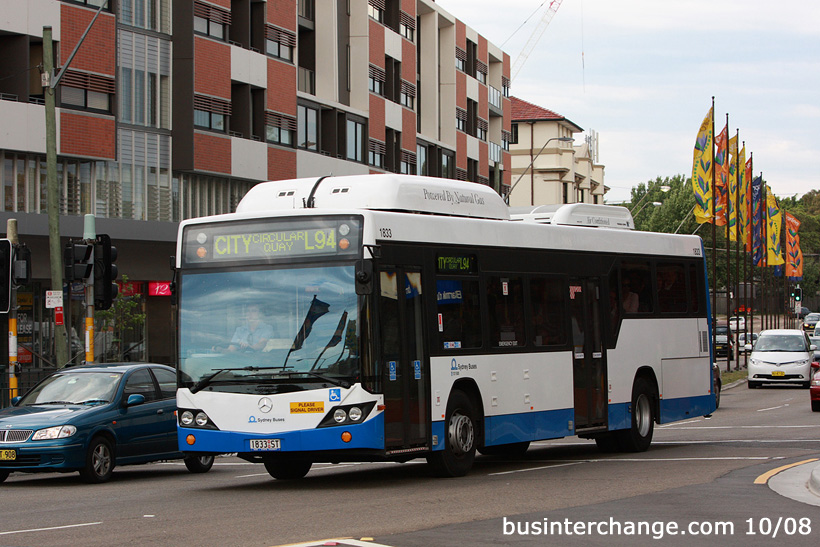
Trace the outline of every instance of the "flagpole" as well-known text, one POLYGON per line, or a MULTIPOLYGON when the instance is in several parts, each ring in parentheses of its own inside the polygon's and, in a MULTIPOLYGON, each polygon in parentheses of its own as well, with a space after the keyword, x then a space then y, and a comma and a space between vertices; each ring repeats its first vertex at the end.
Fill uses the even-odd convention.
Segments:
MULTIPOLYGON (((750 281, 747 269, 748 253, 746 247, 746 239, 751 236, 751 179, 745 187, 749 189, 745 194, 746 199, 745 216, 744 222, 748 221, 748 225, 744 226, 742 243, 743 249, 742 259, 743 263, 744 295, 744 307, 751 320, 750 325, 744 327, 745 338, 743 343, 748 343, 753 338, 749 333, 754 333, 754 316, 753 309, 749 302, 749 292, 754 290, 754 282, 753 275, 750 281)), ((748 367, 748 355, 744 350, 744 367, 748 367)), ((744 163, 744 181, 746 178, 746 172, 744 163)), ((745 140, 742 147, 745 151, 745 140)))
MULTIPOLYGON (((728 320, 731 316, 732 307, 731 303, 732 299, 731 284, 731 266, 730 223, 730 210, 731 190, 730 185, 731 175, 729 171, 729 154, 731 150, 730 141, 728 136, 729 118, 728 112, 726 115, 726 145, 724 163, 726 167, 721 169, 728 175, 723 187, 726 195, 726 200, 724 204, 723 215, 726 228, 725 231, 726 256, 726 275, 725 279, 726 295, 726 306, 728 337, 731 339, 731 331, 730 324, 728 320)), ((731 361, 733 357, 730 351, 727 351, 726 363, 727 371, 731 371, 731 361)))
MULTIPOLYGON (((738 128, 736 133, 735 176, 736 189, 735 196, 735 224, 734 228, 735 242, 735 269, 736 273, 735 280, 735 293, 738 304, 740 301, 740 229, 740 184, 742 179, 740 169, 739 159, 740 159, 739 153, 741 149, 739 135, 739 130, 738 128)), ((740 353, 739 346, 736 350, 736 358, 735 369, 740 370, 740 353)), ((744 321, 744 334, 745 332, 745 319, 744 321)))
POLYGON ((766 268, 767 270, 767 216, 768 218, 767 207, 766 188, 763 177, 762 171, 760 175, 761 181, 761 224, 760 228, 761 238, 761 261, 760 259, 762 292, 763 314, 762 316, 764 329, 768 329, 770 324, 766 268))
POLYGON ((716 297, 717 291, 717 261, 716 256, 717 252, 716 245, 716 191, 715 168, 715 153, 714 108, 714 96, 712 96, 712 114, 711 119, 712 129, 711 127, 712 141, 712 159, 710 168, 711 172, 711 190, 712 198, 711 219, 712 227, 711 231, 712 247, 712 270, 713 274, 712 303, 712 347, 714 348, 716 344, 716 305, 717 301, 716 297))

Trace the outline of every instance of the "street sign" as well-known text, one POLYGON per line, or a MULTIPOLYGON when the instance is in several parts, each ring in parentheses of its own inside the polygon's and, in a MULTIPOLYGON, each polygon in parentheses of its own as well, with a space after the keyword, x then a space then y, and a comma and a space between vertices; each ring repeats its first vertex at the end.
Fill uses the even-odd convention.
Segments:
POLYGON ((58 291, 46 290, 46 308, 50 309, 64 306, 63 305, 63 291, 58 291))

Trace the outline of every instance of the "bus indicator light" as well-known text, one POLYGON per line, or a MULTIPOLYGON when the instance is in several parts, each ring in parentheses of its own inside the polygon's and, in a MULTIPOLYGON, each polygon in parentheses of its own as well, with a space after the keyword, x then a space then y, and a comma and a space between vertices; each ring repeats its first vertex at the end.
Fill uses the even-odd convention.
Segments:
POLYGON ((345 239, 347 238, 343 238, 339 240, 339 248, 342 250, 346 250, 348 249, 350 245, 349 240, 345 239))
POLYGON ((343 442, 348 443, 352 440, 352 436, 350 432, 346 431, 342 433, 341 438, 343 442))
POLYGON ((188 445, 194 445, 196 441, 195 437, 193 434, 189 434, 186 438, 186 441, 188 445))
POLYGON ((207 250, 203 247, 199 247, 196 252, 197 256, 200 258, 205 258, 207 255, 207 250))

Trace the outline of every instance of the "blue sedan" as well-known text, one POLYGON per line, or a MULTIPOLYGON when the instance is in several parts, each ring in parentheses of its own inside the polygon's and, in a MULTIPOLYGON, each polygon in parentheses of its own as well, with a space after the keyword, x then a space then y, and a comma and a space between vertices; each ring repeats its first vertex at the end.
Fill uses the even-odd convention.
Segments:
POLYGON ((186 456, 178 450, 175 411, 176 374, 173 369, 164 365, 119 363, 115 364, 93 365, 63 369, 45 378, 24 396, 13 401, 13 406, 0 411, 0 483, 12 472, 79 471, 82 480, 91 483, 101 483, 110 479, 115 466, 183 458, 189 472, 206 473, 213 465, 213 456, 186 456))

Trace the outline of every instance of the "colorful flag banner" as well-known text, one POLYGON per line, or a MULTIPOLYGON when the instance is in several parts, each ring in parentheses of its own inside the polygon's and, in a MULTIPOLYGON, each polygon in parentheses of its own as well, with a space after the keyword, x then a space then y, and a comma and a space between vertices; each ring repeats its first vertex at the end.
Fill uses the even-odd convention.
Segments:
POLYGON ((786 245, 786 276, 792 281, 798 281, 802 280, 803 270, 803 260, 802 251, 800 247, 799 228, 801 223, 798 219, 789 213, 785 211, 786 245))
MULTIPOLYGON (((744 174, 741 183, 740 193, 741 197, 740 201, 739 210, 743 210, 743 217, 739 224, 741 238, 741 242, 744 243, 746 252, 752 252, 752 228, 751 224, 752 210, 752 194, 751 190, 752 170, 752 158, 750 157, 745 163, 744 174)), ((741 161, 745 156, 745 145, 741 153, 741 161)))
POLYGON ((727 197, 729 182, 728 131, 728 125, 715 137, 715 144, 716 148, 714 161, 715 165, 715 224, 718 226, 725 226, 727 222, 727 197))
POLYGON ((694 148, 693 161, 692 183, 696 202, 694 213, 696 221, 700 224, 712 222, 712 172, 713 150, 713 106, 703 121, 699 130, 694 148))
POLYGON ((740 174, 738 171, 738 139, 737 135, 729 140, 729 173, 726 206, 729 237, 730 241, 737 241, 737 229, 738 225, 737 202, 738 178, 740 174))
POLYGON ((767 184, 766 189, 766 212, 767 218, 766 222, 767 258, 768 265, 781 265, 785 262, 783 255, 781 241, 782 213, 780 209, 775 196, 767 184))
POLYGON ((756 177, 751 185, 752 191, 752 213, 751 217, 752 223, 752 242, 753 264, 760 267, 765 266, 765 256, 763 252, 764 245, 763 240, 764 217, 763 210, 763 190, 762 177, 756 177))

